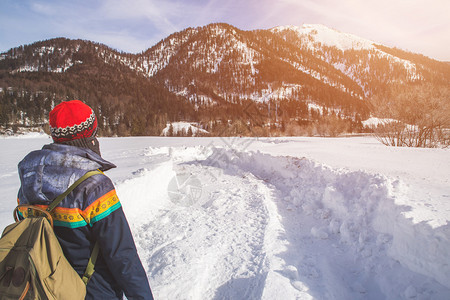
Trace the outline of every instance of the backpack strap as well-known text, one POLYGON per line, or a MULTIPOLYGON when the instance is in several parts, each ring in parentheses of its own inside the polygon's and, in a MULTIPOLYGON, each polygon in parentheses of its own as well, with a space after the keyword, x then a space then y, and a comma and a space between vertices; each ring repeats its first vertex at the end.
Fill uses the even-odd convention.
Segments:
MULTIPOLYGON (((99 170, 94 170, 88 172, 81 177, 76 181, 63 193, 53 200, 51 204, 48 206, 47 211, 51 211, 69 194, 80 184, 85 180, 91 176, 104 173, 99 170)), ((99 245, 98 240, 94 246, 93 250, 84 274, 82 278, 83 282, 87 285, 93 274, 95 270, 94 268, 98 256, 99 250, 99 245)))
POLYGON ((99 170, 94 170, 86 173, 76 181, 63 193, 57 197, 50 204, 46 210, 50 212, 69 194, 80 184, 85 180, 90 177, 97 174, 104 174, 99 170))
POLYGON ((98 240, 95 244, 93 249, 87 266, 84 274, 82 277, 83 282, 87 285, 93 274, 95 270, 94 268, 98 256, 99 250, 99 245, 98 240))

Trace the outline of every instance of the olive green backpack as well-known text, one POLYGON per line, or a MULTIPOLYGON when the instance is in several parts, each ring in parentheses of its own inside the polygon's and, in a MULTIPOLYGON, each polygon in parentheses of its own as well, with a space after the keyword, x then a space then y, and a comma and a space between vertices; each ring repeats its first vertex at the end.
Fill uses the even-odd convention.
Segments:
POLYGON ((94 271, 94 267, 98 252, 98 243, 96 243, 84 275, 80 277, 67 260, 64 255, 61 247, 53 230, 53 221, 50 213, 73 189, 90 176, 102 173, 96 170, 88 172, 81 178, 71 185, 68 190, 54 200, 46 210, 30 205, 19 205, 14 211, 14 218, 16 222, 6 227, 0 240, 0 299, 84 299, 86 294, 86 286, 94 271), (18 207, 26 208, 25 218, 19 221, 18 207))

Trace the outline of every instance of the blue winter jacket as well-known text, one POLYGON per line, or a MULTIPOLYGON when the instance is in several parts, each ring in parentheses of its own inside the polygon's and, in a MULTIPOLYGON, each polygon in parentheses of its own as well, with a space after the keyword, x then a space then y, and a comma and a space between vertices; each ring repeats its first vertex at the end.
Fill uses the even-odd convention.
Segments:
MULTIPOLYGON (((84 181, 61 202, 52 212, 56 233, 66 257, 73 267, 81 276, 84 272, 91 254, 95 241, 99 242, 100 252, 95 267, 95 271, 87 286, 87 294, 86 299, 123 299, 123 292, 128 299, 153 299, 146 274, 140 261, 130 229, 111 180, 102 173, 91 177, 84 181)), ((27 204, 40 205, 45 209, 54 198, 66 191, 69 186, 88 171, 99 169, 105 171, 116 166, 103 159, 92 150, 61 144, 50 144, 45 146, 40 150, 34 151, 27 155, 18 165, 21 185, 18 195, 18 204, 27 204)))

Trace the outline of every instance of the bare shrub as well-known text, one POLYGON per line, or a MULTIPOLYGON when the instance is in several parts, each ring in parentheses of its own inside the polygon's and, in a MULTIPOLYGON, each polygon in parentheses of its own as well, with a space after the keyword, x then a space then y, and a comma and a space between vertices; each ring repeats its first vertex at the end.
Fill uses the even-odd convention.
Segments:
POLYGON ((395 146, 420 147, 449 147, 450 113, 450 89, 446 86, 437 87, 429 84, 421 84, 419 85, 392 85, 388 91, 383 95, 375 97, 371 100, 371 104, 372 110, 375 116, 384 119, 374 130, 375 135, 384 145, 395 146))

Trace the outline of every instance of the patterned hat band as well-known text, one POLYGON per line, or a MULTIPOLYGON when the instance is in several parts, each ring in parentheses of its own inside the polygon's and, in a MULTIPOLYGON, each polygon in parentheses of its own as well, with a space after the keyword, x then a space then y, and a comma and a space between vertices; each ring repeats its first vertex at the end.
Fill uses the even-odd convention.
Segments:
POLYGON ((76 124, 72 126, 67 126, 63 128, 61 127, 50 127, 52 137, 57 140, 61 140, 63 141, 76 139, 81 138, 89 137, 95 135, 97 129, 97 125, 95 113, 91 109, 91 114, 85 121, 80 123, 81 124, 76 124))

